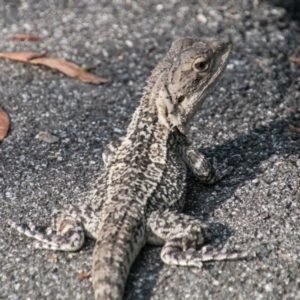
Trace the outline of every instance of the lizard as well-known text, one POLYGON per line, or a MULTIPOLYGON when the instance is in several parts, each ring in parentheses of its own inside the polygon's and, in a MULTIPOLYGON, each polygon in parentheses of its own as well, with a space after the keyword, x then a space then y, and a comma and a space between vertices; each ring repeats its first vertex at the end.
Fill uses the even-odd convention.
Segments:
POLYGON ((187 136, 190 122, 195 114, 200 110, 205 99, 217 82, 227 65, 233 45, 229 42, 212 41, 206 42, 194 37, 183 37, 175 40, 166 55, 157 65, 148 79, 140 103, 133 116, 124 138, 109 144, 103 154, 104 167, 95 183, 91 193, 82 205, 70 205, 62 209, 54 210, 52 224, 44 233, 33 224, 25 225, 9 221, 10 225, 22 233, 37 240, 34 244, 36 248, 66 251, 75 251, 81 249, 86 237, 96 239, 93 255, 92 278, 95 300, 115 300, 122 299, 126 282, 131 266, 139 252, 146 243, 163 247, 160 256, 163 262, 170 265, 192 266, 201 268, 203 262, 208 261, 232 259, 244 257, 244 253, 202 253, 201 248, 211 237, 210 226, 196 218, 182 213, 185 200, 187 169, 189 168, 201 183, 214 184, 230 172, 230 167, 219 170, 194 148, 187 136))

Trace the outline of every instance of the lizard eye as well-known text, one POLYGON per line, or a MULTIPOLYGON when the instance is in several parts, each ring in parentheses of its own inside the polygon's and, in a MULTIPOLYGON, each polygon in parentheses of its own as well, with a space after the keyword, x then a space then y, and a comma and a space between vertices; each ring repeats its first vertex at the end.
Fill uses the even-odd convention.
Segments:
POLYGON ((203 72, 207 71, 209 67, 209 63, 205 58, 201 57, 198 58, 197 57, 193 63, 193 66, 192 66, 195 71, 198 72, 203 72))

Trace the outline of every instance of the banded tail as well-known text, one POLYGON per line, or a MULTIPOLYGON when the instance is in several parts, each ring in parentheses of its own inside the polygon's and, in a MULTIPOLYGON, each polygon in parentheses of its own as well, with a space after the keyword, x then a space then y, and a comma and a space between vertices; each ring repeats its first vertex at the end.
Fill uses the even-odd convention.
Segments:
POLYGON ((141 212, 141 207, 134 209, 133 205, 122 209, 119 207, 114 209, 114 211, 109 213, 105 219, 97 239, 93 255, 93 286, 96 300, 122 300, 127 278, 131 267, 136 257, 145 243, 145 219, 141 212))

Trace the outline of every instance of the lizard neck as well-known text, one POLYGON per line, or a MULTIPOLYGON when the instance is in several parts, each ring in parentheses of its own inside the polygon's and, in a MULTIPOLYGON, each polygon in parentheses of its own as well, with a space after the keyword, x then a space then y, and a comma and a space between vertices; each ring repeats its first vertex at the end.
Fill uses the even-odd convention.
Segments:
MULTIPOLYGON (((150 92, 146 90, 140 102, 140 104, 137 108, 132 117, 132 119, 127 129, 127 135, 131 135, 133 132, 137 132, 142 129, 143 126, 151 127, 154 129, 160 126, 158 118, 157 110, 152 100, 151 99, 151 92, 150 92)), ((169 128, 159 128, 167 133, 168 129, 169 128)))

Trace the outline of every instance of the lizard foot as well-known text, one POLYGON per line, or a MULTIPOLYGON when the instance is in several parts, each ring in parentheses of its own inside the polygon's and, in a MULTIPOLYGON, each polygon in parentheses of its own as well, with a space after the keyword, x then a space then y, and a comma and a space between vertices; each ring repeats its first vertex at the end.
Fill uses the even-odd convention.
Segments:
POLYGON ((82 246, 84 242, 84 233, 82 227, 75 221, 71 219, 65 219, 60 222, 59 227, 59 233, 58 233, 50 227, 46 229, 46 233, 39 230, 36 226, 31 223, 29 225, 25 224, 18 224, 12 221, 8 221, 8 224, 19 232, 31 238, 33 238, 38 241, 33 243, 34 248, 43 249, 55 250, 68 251, 74 251, 79 250, 82 246))

